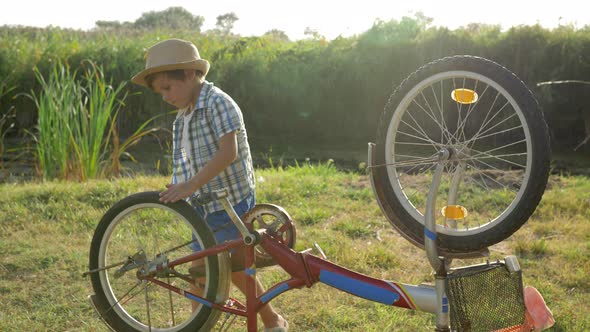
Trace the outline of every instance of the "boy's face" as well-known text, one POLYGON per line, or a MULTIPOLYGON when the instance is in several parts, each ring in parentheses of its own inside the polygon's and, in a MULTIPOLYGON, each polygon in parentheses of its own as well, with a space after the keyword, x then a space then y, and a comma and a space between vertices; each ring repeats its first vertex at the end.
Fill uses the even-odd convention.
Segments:
POLYGON ((165 102, 174 106, 179 109, 185 108, 192 103, 195 90, 191 80, 186 79, 184 80, 178 80, 169 78, 167 74, 162 73, 157 75, 152 84, 153 89, 156 93, 160 94, 165 102))

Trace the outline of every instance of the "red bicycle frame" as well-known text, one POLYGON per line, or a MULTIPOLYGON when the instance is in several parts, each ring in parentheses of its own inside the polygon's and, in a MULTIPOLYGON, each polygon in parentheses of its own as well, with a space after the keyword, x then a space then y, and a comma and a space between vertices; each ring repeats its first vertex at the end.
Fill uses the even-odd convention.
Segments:
POLYGON ((413 309, 436 313, 436 293, 433 286, 415 286, 377 279, 352 271, 307 252, 296 252, 263 231, 259 231, 259 242, 247 246, 242 238, 220 244, 167 263, 166 266, 159 266, 158 269, 168 268, 172 270, 176 266, 233 249, 244 250, 244 273, 250 277, 246 282, 246 304, 244 309, 214 303, 209 300, 187 291, 171 285, 152 277, 145 279, 199 303, 226 312, 247 318, 248 331, 257 331, 257 312, 274 298, 287 291, 304 287, 309 287, 318 282, 324 283, 340 290, 365 299, 381 303, 409 309, 413 309), (292 277, 275 285, 262 294, 257 294, 255 282, 257 270, 254 259, 254 244, 258 244, 292 277))

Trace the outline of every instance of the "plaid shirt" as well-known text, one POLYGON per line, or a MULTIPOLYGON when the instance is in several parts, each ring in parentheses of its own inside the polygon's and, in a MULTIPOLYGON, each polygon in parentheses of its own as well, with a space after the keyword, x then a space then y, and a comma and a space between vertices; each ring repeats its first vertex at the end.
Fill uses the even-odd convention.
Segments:
MULTIPOLYGON (((189 121, 188 134, 189 148, 186 152, 181 143, 183 134, 184 118, 180 111, 173 124, 173 184, 185 182, 191 178, 210 161, 218 150, 219 139, 230 132, 236 131, 238 151, 236 160, 224 170, 196 192, 195 195, 225 188, 229 190, 229 199, 232 205, 239 203, 255 190, 255 182, 251 156, 245 126, 240 108, 231 97, 209 82, 205 81, 202 88, 192 116, 189 121)), ((223 206, 217 200, 204 206, 207 213, 223 210, 223 206)))

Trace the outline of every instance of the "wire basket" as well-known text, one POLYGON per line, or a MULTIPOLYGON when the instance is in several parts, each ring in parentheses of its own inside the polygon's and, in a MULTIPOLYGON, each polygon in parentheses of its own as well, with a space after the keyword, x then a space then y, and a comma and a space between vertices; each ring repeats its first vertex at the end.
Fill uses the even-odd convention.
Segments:
POLYGON ((450 309, 451 329, 455 331, 483 331, 488 332, 521 325, 525 322, 525 309, 523 293, 522 276, 522 271, 510 272, 502 262, 497 262, 461 268, 450 272, 446 280, 446 290, 449 301, 450 309))

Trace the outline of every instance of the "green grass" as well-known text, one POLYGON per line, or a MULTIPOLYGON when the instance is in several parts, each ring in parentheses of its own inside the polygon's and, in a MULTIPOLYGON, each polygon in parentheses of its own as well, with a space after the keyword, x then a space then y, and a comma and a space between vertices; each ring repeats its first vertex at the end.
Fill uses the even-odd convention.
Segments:
MULTIPOLYGON (((120 199, 132 193, 163 188, 168 177, 142 177, 126 178, 109 181, 92 180, 84 183, 52 182, 0 185, 0 331, 107 331, 86 299, 92 292, 90 280, 81 276, 87 267, 89 246, 95 226, 108 207, 120 199)), ((297 226, 297 250, 312 247, 314 242, 318 242, 331 261, 374 277, 414 284, 434 281, 423 251, 410 244, 391 228, 376 204, 367 176, 338 171, 329 164, 310 166, 305 164, 297 167, 256 170, 258 201, 279 204, 291 214, 297 226)), ((550 185, 539 207, 527 224, 509 239, 490 248, 493 259, 516 253, 524 272, 524 283, 538 288, 553 311, 557 322, 552 331, 584 331, 590 329, 590 277, 590 198, 590 179, 582 177, 555 177, 550 178, 550 185)), ((289 321, 293 331, 433 331, 433 315, 377 304, 342 293, 318 283, 313 288, 290 291, 273 300, 273 304, 289 321)), ((260 276, 267 286, 286 277, 278 267, 263 269, 260 276)), ((237 320, 234 331, 245 331, 244 321, 237 320)))

